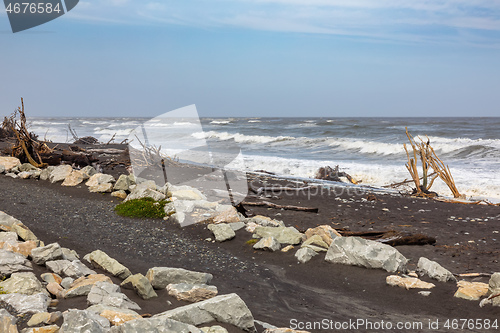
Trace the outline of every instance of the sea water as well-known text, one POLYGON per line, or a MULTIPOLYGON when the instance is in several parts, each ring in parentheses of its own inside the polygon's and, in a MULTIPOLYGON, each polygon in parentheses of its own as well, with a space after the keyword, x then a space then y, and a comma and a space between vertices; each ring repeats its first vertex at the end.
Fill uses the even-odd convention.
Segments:
MULTIPOLYGON (((337 166, 364 184, 379 187, 411 179, 405 166, 407 159, 403 144, 408 144, 405 128, 415 137, 421 137, 425 142, 429 141, 439 157, 448 165, 459 191, 469 197, 488 199, 500 203, 500 118, 288 118, 201 118, 201 128, 188 119, 166 124, 159 118, 30 118, 31 129, 43 139, 59 142, 74 142, 68 126, 69 124, 79 137, 92 136, 106 143, 114 136, 114 142, 119 143, 130 135, 131 131, 148 120, 150 127, 158 130, 150 135, 150 144, 161 143, 166 150, 169 144, 161 141, 162 135, 181 129, 193 139, 215 142, 221 145, 228 141, 236 142, 240 147, 247 170, 265 170, 279 175, 312 178, 320 167, 337 166)), ((431 189, 442 195, 450 196, 451 192, 443 182, 437 180, 431 189)), ((171 148, 170 154, 183 151, 177 141, 171 148)))

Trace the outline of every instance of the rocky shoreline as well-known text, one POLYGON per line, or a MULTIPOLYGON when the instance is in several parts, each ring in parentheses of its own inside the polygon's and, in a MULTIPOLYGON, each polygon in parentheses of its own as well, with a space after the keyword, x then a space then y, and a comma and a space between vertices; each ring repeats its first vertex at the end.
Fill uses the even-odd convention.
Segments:
MULTIPOLYGON (((111 193, 114 197, 124 199, 150 197, 159 200, 166 198, 175 198, 177 208, 184 207, 183 211, 173 210, 172 205, 164 208, 170 212, 167 222, 182 224, 186 214, 200 216, 201 210, 210 212, 210 221, 202 227, 213 236, 204 238, 205 242, 218 244, 234 238, 238 232, 247 232, 255 241, 249 243, 254 250, 273 255, 272 252, 293 253, 296 262, 302 263, 313 262, 322 254, 325 261, 334 264, 381 269, 391 273, 385 280, 388 285, 409 289, 418 288, 421 296, 429 296, 428 289, 435 288, 437 283, 456 283, 458 277, 434 261, 421 256, 417 264, 409 264, 409 260, 395 248, 378 242, 356 237, 342 237, 331 225, 323 224, 308 228, 302 232, 295 227, 286 225, 282 220, 259 214, 246 218, 226 203, 214 203, 207 200, 204 194, 193 188, 166 186, 160 188, 153 182, 144 181, 140 182, 128 175, 122 175, 116 180, 113 176, 96 173, 90 166, 77 171, 66 165, 39 170, 27 164, 22 164, 10 158, 0 157, 0 172, 14 178, 47 180, 52 183, 60 183, 64 186, 77 186, 84 182, 90 192, 111 193), (437 280, 436 284, 420 280, 424 276, 437 280)), ((120 295, 120 286, 111 283, 107 274, 122 280, 120 285, 136 291, 139 297, 152 298, 156 289, 166 289, 171 297, 180 297, 184 301, 194 302, 189 310, 197 315, 192 315, 176 312, 177 316, 168 318, 207 317, 198 307, 219 300, 229 308, 240 311, 237 315, 230 315, 233 321, 224 320, 219 314, 212 316, 210 322, 215 319, 247 331, 255 330, 252 314, 241 298, 235 294, 216 296, 217 288, 207 285, 210 280, 208 273, 191 273, 205 276, 200 280, 177 280, 168 284, 155 282, 155 272, 164 272, 166 268, 152 268, 144 275, 139 273, 131 275, 130 271, 101 251, 92 251, 81 262, 74 252, 55 243, 44 246, 24 224, 15 222, 4 234, 7 240, 4 250, 13 253, 5 248, 15 248, 32 247, 28 253, 24 248, 23 262, 27 268, 29 263, 46 267, 53 275, 43 275, 50 281, 16 272, 1 273, 16 279, 27 279, 36 285, 35 281, 46 284, 39 294, 51 293, 50 299, 64 299, 75 286, 66 282, 62 287, 64 277, 77 278, 75 282, 84 283, 89 305, 93 302, 88 300, 112 294, 130 307, 133 302, 120 295), (94 274, 90 268, 102 270, 104 274, 94 274), (245 311, 230 302, 244 305, 245 311), (248 324, 235 324, 236 319, 248 324), (102 265, 112 263, 112 268, 102 265), (86 260, 89 267, 83 264, 86 260), (79 273, 72 272, 80 269, 79 273)), ((488 283, 476 281, 458 281, 455 297, 478 301, 482 298, 481 305, 500 305, 500 297, 495 297, 500 291, 500 274, 487 274, 488 283)), ((160 313, 148 319, 140 319, 129 308, 124 315, 128 320, 111 321, 111 332, 133 332, 132 328, 124 329, 137 321, 153 321, 143 325, 168 325, 157 318, 165 316, 160 313)), ((94 320, 98 326, 101 321, 91 314, 67 311, 65 316, 85 317, 88 322, 94 320)), ((65 327, 66 317, 60 314, 51 319, 64 317, 61 332, 72 331, 65 327)), ((461 275, 460 279, 471 279, 485 277, 478 275, 461 275)), ((52 324, 50 317, 45 314, 43 324, 52 324)), ((188 322, 183 318, 185 324, 199 325, 203 323, 188 322)), ((100 332, 109 328, 105 323, 100 332)), ((10 216, 4 214, 6 220, 12 221, 10 216)), ((271 328, 266 332, 281 332, 271 328)), ((197 328, 185 328, 192 331, 197 328)))

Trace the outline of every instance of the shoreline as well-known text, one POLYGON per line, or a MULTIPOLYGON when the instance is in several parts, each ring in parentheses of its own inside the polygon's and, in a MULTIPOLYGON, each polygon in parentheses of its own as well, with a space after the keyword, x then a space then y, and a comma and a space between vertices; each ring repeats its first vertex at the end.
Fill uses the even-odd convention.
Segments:
MULTIPOLYGON (((478 303, 452 298, 456 287, 453 283, 438 284, 429 297, 425 298, 412 291, 401 290, 384 284, 387 272, 327 263, 318 255, 306 264, 298 264, 292 253, 272 253, 256 251, 244 243, 252 237, 245 231, 238 231, 235 239, 222 243, 206 242, 212 235, 205 225, 198 224, 183 228, 169 222, 154 220, 136 220, 117 217, 111 209, 119 201, 104 195, 89 193, 83 184, 73 189, 37 180, 10 179, 0 176, 0 187, 10 195, 0 205, 0 209, 17 217, 48 242, 56 241, 85 254, 96 247, 101 248, 119 261, 129 263, 131 269, 145 273, 146 266, 176 265, 184 268, 211 272, 222 293, 237 292, 247 303, 256 319, 282 326, 290 326, 290 319, 299 318, 319 320, 326 318, 340 320, 377 317, 395 320, 468 316, 493 318, 498 316, 498 309, 491 307, 479 309, 478 303), (87 235, 95 241, 91 244, 82 244, 81 235, 87 235), (177 246, 186 250, 178 252, 177 246), (174 237, 182 237, 181 243, 174 237), (63 235, 54 234, 55 229, 63 235), (31 200, 23 199, 27 194, 31 200)), ((318 214, 256 207, 247 207, 254 215, 259 214, 279 219, 301 231, 322 224, 328 224, 335 228, 356 231, 394 229, 414 232, 435 233, 437 242, 434 246, 398 246, 397 249, 411 260, 410 267, 414 267, 420 256, 435 260, 454 273, 490 273, 497 270, 500 246, 489 238, 486 246, 467 242, 472 239, 481 239, 494 231, 499 224, 500 210, 496 207, 443 203, 378 193, 371 209, 362 195, 353 197, 346 194, 308 198, 300 193, 296 195, 265 199, 280 204, 296 204, 316 206, 320 209, 318 214), (493 217, 484 223, 449 221, 450 216, 468 218, 493 217)), ((284 182, 277 177, 261 175, 255 178, 261 185, 284 182)), ((475 278, 476 281, 487 282, 487 278, 475 278)))

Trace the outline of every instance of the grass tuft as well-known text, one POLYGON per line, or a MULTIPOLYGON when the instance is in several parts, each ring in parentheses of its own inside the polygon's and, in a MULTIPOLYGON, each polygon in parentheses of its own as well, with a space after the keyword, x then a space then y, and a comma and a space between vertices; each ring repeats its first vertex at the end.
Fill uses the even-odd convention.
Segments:
POLYGON ((248 245, 252 245, 256 244, 259 240, 260 239, 253 239, 249 240, 245 243, 248 245))
POLYGON ((166 216, 164 209, 165 205, 170 202, 167 200, 156 201, 151 198, 142 198, 140 199, 135 199, 118 204, 115 208, 115 212, 120 216, 136 218, 162 218, 166 216))

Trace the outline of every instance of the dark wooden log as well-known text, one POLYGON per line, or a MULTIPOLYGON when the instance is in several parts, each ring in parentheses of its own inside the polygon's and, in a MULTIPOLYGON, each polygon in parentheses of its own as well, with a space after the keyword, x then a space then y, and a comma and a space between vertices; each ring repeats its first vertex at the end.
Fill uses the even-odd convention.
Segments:
POLYGON ((310 212, 314 213, 318 213, 319 209, 317 208, 304 207, 288 205, 279 205, 269 202, 265 201, 259 202, 247 202, 246 201, 242 202, 243 205, 252 206, 264 206, 277 209, 291 210, 298 211, 310 212))

